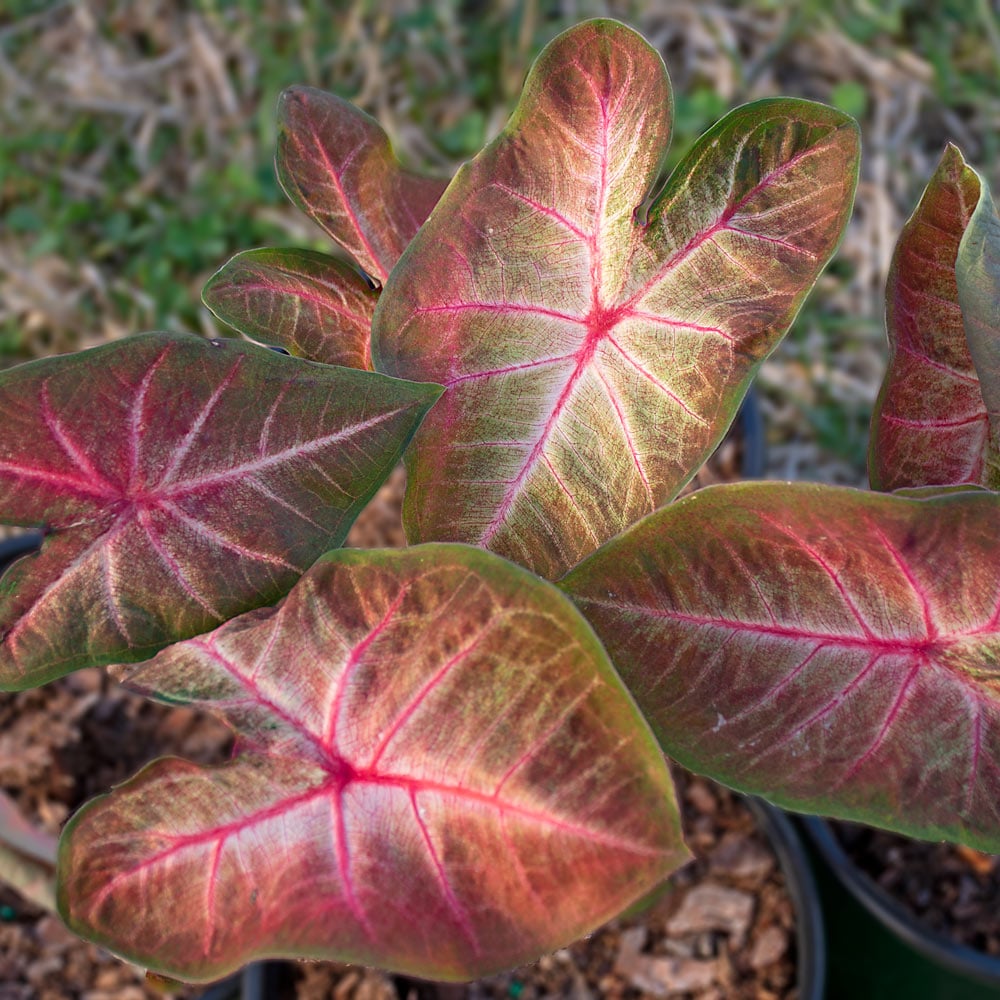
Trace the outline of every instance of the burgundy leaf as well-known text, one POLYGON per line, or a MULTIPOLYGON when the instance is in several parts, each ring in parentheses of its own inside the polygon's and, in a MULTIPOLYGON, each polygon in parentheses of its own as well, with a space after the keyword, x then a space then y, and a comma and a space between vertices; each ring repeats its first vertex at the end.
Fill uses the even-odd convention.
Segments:
POLYGON ((797 100, 762 101, 734 111, 701 139, 648 209, 649 193, 662 168, 671 126, 671 90, 661 58, 639 35, 617 22, 598 19, 564 32, 543 52, 528 78, 520 103, 503 133, 459 173, 396 267, 375 311, 372 350, 376 368, 401 377, 439 382, 448 388, 409 450, 405 521, 409 540, 451 539, 483 545, 551 577, 559 575, 604 541, 676 495, 722 438, 756 369, 780 339, 840 238, 852 204, 859 155, 856 123, 831 109, 797 100))
POLYGON ((298 85, 283 92, 278 106, 279 136, 276 163, 278 179, 291 200, 352 255, 362 269, 381 284, 436 203, 448 182, 424 177, 403 170, 391 148, 388 138, 376 121, 346 101, 331 94, 298 85))
POLYGON ((959 245, 981 193, 981 179, 964 161, 958 149, 949 145, 917 208, 903 229, 896 247, 887 284, 887 326, 891 356, 873 416, 869 468, 872 487, 888 491, 903 487, 937 484, 982 483, 989 423, 978 377, 966 339, 958 297, 955 268, 959 245))
POLYGON ((763 483, 709 488, 653 515, 609 544, 566 577, 562 584, 589 619, 667 753, 693 769, 787 807, 867 822, 930 839, 958 839, 983 850, 1000 853, 1000 562, 995 557, 1000 497, 983 490, 950 490, 935 499, 917 499, 814 485, 763 483))
POLYGON ((206 341, 189 335, 148 334, 73 355, 37 361, 0 373, 0 523, 43 526, 46 536, 39 553, 19 559, 0 580, 0 688, 29 688, 88 664, 141 660, 171 641, 205 631, 236 613, 277 600, 321 553, 341 543, 354 518, 388 474, 439 387, 393 381, 373 373, 311 364, 235 340, 206 341))
POLYGON ((327 255, 304 250, 260 249, 238 253, 209 280, 203 291, 203 302, 223 321, 254 340, 267 345, 285 348, 290 354, 322 363, 371 370, 370 340, 371 322, 377 294, 354 268, 327 255))
POLYGON ((993 490, 1000 490, 1000 221, 986 182, 980 181, 980 197, 968 223, 959 248, 956 263, 958 296, 970 352, 976 367, 985 410, 988 415, 989 431, 983 462, 982 482, 993 490))
POLYGON ((404 550, 341 550, 322 557, 277 608, 250 612, 211 633, 170 647, 148 663, 115 670, 128 685, 165 701, 202 706, 227 718, 239 734, 237 757, 221 768, 163 759, 77 814, 64 832, 59 861, 59 909, 74 931, 144 965, 186 980, 211 980, 261 955, 298 956, 356 962, 438 979, 470 978, 536 958, 607 921, 685 860, 671 780, 656 743, 585 621, 556 588, 486 552, 463 546, 433 545, 404 550))

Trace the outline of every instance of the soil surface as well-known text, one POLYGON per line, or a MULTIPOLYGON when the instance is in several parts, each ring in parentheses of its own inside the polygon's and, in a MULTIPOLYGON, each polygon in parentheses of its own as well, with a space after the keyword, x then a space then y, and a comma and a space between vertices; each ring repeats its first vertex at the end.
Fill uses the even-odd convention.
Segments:
POLYGON ((1000 897, 1000 856, 985 854, 965 846, 922 841, 856 824, 838 822, 830 825, 849 858, 863 871, 929 928, 957 943, 992 956, 1000 956, 1000 913, 996 904, 1000 897))

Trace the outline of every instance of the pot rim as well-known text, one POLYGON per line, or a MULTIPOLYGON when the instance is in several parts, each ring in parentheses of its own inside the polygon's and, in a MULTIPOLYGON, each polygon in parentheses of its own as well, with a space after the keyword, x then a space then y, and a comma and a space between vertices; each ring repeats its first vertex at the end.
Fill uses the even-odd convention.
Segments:
POLYGON ((822 1000, 825 994, 827 955, 825 929, 817 884, 800 835, 788 815, 784 811, 760 798, 747 795, 744 799, 773 849, 785 878, 786 889, 792 901, 796 918, 797 967, 796 983, 800 1000, 822 1000))
POLYGON ((837 839, 828 821, 817 816, 799 816, 799 820, 806 830, 817 850, 840 882, 865 909, 909 946, 941 966, 991 986, 1000 985, 1000 957, 992 956, 955 941, 924 923, 910 910, 855 864, 837 839))

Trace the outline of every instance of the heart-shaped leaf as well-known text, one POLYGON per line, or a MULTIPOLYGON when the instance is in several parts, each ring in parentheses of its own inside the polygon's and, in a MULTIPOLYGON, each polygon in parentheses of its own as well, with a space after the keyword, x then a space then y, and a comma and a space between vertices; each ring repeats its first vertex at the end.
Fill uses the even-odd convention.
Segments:
POLYGON ((662 168, 670 132, 672 94, 661 58, 638 34, 616 22, 598 19, 569 30, 550 44, 534 66, 517 109, 502 134, 456 176, 435 211, 398 263, 375 311, 372 351, 375 368, 402 377, 439 382, 448 388, 410 449, 404 516, 409 540, 451 539, 483 545, 553 578, 632 522, 674 497, 722 438, 757 367, 779 340, 839 240, 850 211, 857 172, 858 136, 855 122, 824 106, 793 100, 762 101, 736 110, 702 137, 647 210, 648 196, 662 168))
POLYGON ((1000 490, 1000 220, 985 182, 981 180, 979 198, 960 243, 956 263, 958 296, 970 352, 975 364, 989 427, 981 481, 992 490, 1000 490))
POLYGON ((259 343, 285 348, 291 355, 327 364, 371 370, 370 342, 371 320, 378 294, 354 268, 327 255, 310 251, 283 249, 259 249, 238 253, 210 279, 202 291, 204 303, 223 321, 259 343))
POLYGON ((397 260, 429 214, 448 182, 424 177, 403 170, 394 154, 384 130, 371 117, 335 95, 299 85, 282 92, 278 108, 279 133, 276 166, 279 181, 292 201, 350 253, 359 266, 377 282, 384 283, 397 260))
POLYGON ((585 621, 557 589, 489 553, 455 544, 403 550, 341 550, 322 557, 278 608, 251 612, 206 635, 172 646, 148 663, 115 671, 128 685, 166 701, 203 706, 227 718, 239 733, 238 756, 222 768, 162 759, 77 814, 64 832, 59 861, 59 907, 71 929, 132 959, 180 979, 209 980, 264 954, 346 960, 438 979, 472 978, 535 958, 593 929, 639 897, 685 860, 671 780, 658 747, 585 621))
POLYGON ((562 583, 590 621, 667 753, 687 766, 787 807, 868 822, 924 838, 961 840, 987 851, 1000 853, 1000 563, 995 556, 1000 497, 980 489, 954 490, 930 500, 812 485, 762 483, 708 488, 652 516, 610 543, 566 577, 562 583))
POLYGON ((440 387, 391 380, 373 373, 311 364, 235 340, 208 341, 188 335, 147 334, 73 355, 37 361, 0 373, 0 523, 43 526, 46 536, 39 553, 19 559, 0 580, 0 687, 20 690, 88 665, 142 659, 171 641, 203 632, 233 615, 277 600, 321 553, 341 543, 355 517, 388 474, 440 387))
POLYGON ((886 312, 890 359, 873 417, 869 469, 872 487, 886 491, 911 486, 984 482, 984 459, 988 436, 988 418, 976 370, 966 338, 956 280, 956 261, 959 245, 983 189, 980 179, 955 146, 949 146, 897 243, 887 283, 886 312))

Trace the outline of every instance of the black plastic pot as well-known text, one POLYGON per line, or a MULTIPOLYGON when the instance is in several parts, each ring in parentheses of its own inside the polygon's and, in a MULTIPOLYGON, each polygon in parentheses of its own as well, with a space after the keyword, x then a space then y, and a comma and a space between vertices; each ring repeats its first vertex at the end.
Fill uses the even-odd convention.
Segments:
POLYGON ((277 1000, 281 997, 289 996, 291 988, 289 968, 287 963, 268 961, 251 964, 233 976, 211 986, 200 996, 199 1000, 277 1000))
POLYGON ((830 998, 849 997, 853 1000, 883 1000, 897 997, 924 1000, 985 1000, 1000 997, 1000 960, 956 943, 928 927, 852 862, 826 821, 813 817, 798 817, 806 830, 823 904, 829 956, 828 989, 830 998))
POLYGON ((766 446, 763 416, 758 394, 752 385, 748 391, 739 409, 736 421, 742 434, 742 450, 741 471, 744 479, 758 479, 763 477, 766 464, 766 446))
MULTIPOLYGON (((798 1000, 821 1000, 826 995, 825 988, 828 960, 824 918, 812 869, 803 841, 788 815, 765 801, 747 796, 745 800, 760 828, 771 844, 785 879, 786 888, 794 906, 796 918, 797 974, 798 1000)), ((841 994, 831 993, 830 998, 837 998, 841 994)))

